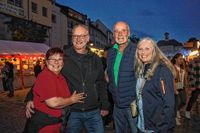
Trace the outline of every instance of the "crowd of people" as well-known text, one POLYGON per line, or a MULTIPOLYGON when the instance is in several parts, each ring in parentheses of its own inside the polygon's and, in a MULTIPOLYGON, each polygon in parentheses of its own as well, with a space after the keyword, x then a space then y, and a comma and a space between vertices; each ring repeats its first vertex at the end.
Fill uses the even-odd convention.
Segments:
MULTIPOLYGON (((109 120, 113 120, 116 133, 173 133, 175 126, 181 125, 182 112, 184 111, 186 118, 191 119, 190 111, 200 92, 200 58, 195 59, 188 64, 184 59, 182 53, 177 53, 171 60, 166 57, 158 47, 156 43, 152 38, 146 37, 142 39, 136 44, 132 44, 130 40, 130 26, 125 22, 120 21, 115 24, 113 28, 113 33, 115 44, 106 51, 106 57, 103 62, 98 56, 90 51, 87 45, 90 39, 88 26, 82 25, 76 25, 72 31, 72 40, 73 46, 63 50, 59 48, 50 48, 46 54, 45 61, 46 67, 42 70, 37 64, 35 71, 36 80, 32 88, 26 98, 26 111, 27 121, 24 129, 24 133, 60 133, 80 133, 84 130, 89 133, 104 133, 104 126, 109 123, 104 121, 109 116, 109 120), (188 90, 192 91, 191 96, 187 104, 187 97, 188 90)), ((13 87, 10 83, 14 80, 10 79, 6 87, 10 90, 10 95, 14 95, 13 87)), ((1 72, 7 71, 4 68, 1 72)), ((13 71, 11 75, 13 78, 13 71)))

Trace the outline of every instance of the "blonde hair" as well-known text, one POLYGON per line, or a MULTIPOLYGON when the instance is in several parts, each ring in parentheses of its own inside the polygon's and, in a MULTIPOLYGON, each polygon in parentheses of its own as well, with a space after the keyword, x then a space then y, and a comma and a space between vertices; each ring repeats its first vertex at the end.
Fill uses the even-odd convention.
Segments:
POLYGON ((150 66, 150 70, 149 68, 144 76, 147 80, 150 80, 154 74, 155 71, 158 66, 158 65, 163 64, 165 64, 171 71, 174 77, 176 74, 176 73, 173 66, 170 61, 163 53, 158 47, 155 41, 152 39, 148 37, 145 38, 144 38, 140 41, 139 42, 136 50, 134 63, 135 73, 136 77, 140 77, 143 73, 144 69, 144 65, 142 61, 139 59, 138 54, 138 48, 141 44, 143 41, 144 43, 144 41, 149 43, 152 44, 153 50, 152 57, 149 63, 151 64, 150 66))

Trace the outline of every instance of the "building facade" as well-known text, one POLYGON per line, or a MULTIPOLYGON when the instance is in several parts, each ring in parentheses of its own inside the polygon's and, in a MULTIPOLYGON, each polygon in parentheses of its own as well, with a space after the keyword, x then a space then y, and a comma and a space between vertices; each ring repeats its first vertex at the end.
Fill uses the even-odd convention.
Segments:
POLYGON ((169 39, 169 33, 166 32, 164 35, 165 36, 164 40, 157 41, 159 42, 157 44, 158 46, 165 55, 170 58, 172 57, 177 53, 182 53, 183 48, 183 44, 174 39, 169 39))
MULTIPOLYGON (((25 21, 29 22, 29 21, 33 22, 38 25, 40 25, 47 28, 47 36, 49 36, 49 30, 51 27, 51 17, 52 7, 53 1, 51 0, 1 0, 0 3, 0 25, 1 29, 3 29, 0 33, 4 35, 1 39, 11 39, 11 37, 9 31, 8 31, 6 23, 11 21, 13 17, 14 18, 17 18, 23 20, 21 21, 25 21)), ((46 42, 49 46, 49 40, 50 39, 46 38, 46 42)))
POLYGON ((113 36, 111 31, 98 19, 94 22, 93 22, 89 20, 88 19, 90 34, 90 39, 93 47, 98 47, 96 48, 104 49, 111 46, 111 43, 113 39, 113 36))
POLYGON ((73 45, 72 44, 72 30, 75 25, 81 24, 86 25, 87 15, 81 13, 69 7, 62 5, 61 5, 57 3, 56 5, 60 8, 60 12, 67 17, 67 21, 65 23, 67 27, 67 29, 62 29, 67 31, 67 43, 64 44, 67 44, 63 46, 66 47, 73 45))
POLYGON ((50 43, 52 47, 58 47, 62 48, 67 45, 68 41, 67 26, 67 16, 65 14, 61 13, 61 8, 57 4, 53 4, 52 13, 52 21, 50 33, 50 43))
POLYGON ((69 7, 56 3, 55 0, 0 0, 0 39, 5 40, 12 40, 13 33, 17 34, 18 32, 9 31, 8 24, 12 19, 16 18, 21 21, 26 21, 25 25, 32 23, 36 24, 38 28, 45 28, 47 36, 45 39, 46 44, 51 47, 58 47, 62 48, 67 47, 72 45, 72 30, 74 26, 78 24, 82 24, 88 26, 89 28, 91 38, 90 41, 93 45, 95 47, 99 49, 104 49, 110 46, 112 41, 113 36, 111 31, 98 19, 96 21, 92 21, 88 19, 86 15, 75 10, 69 7))

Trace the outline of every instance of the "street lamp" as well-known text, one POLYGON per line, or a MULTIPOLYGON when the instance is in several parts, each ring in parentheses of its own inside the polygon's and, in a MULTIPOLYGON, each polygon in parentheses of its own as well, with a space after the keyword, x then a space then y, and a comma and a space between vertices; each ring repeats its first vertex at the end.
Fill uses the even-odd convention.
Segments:
POLYGON ((92 43, 89 44, 91 47, 95 45, 92 43))

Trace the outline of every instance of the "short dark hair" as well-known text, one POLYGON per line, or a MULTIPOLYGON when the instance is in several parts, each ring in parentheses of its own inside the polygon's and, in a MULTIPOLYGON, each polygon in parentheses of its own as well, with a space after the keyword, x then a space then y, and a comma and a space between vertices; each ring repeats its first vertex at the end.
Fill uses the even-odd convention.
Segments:
POLYGON ((64 53, 62 49, 57 47, 52 47, 54 48, 50 48, 46 53, 46 60, 48 60, 50 56, 54 55, 55 54, 61 54, 59 55, 64 56, 64 53))

